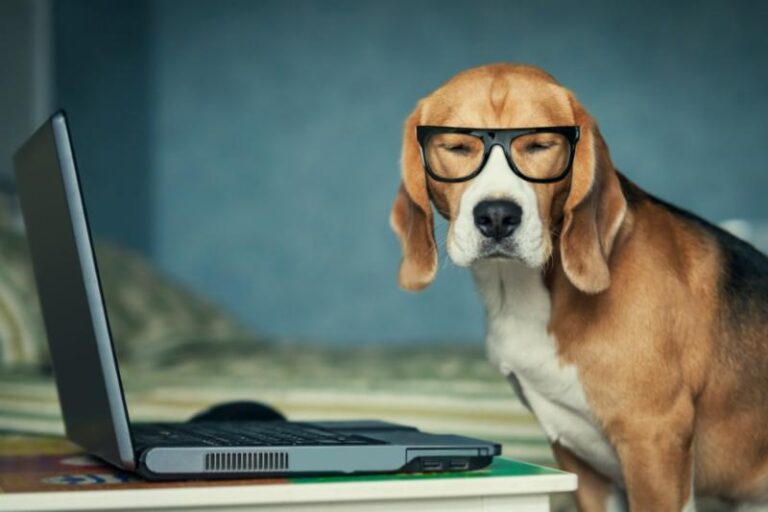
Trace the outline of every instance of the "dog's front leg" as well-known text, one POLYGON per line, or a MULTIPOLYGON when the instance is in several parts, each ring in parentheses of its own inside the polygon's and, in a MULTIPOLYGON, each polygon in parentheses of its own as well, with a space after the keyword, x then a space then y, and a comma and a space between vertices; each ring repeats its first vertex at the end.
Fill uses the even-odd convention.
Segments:
POLYGON ((623 492, 618 488, 606 477, 557 442, 552 444, 553 453, 561 469, 577 474, 578 478, 578 487, 575 493, 575 498, 579 512, 626 512, 626 498, 623 492))
POLYGON ((621 438, 614 441, 621 463, 631 512, 695 512, 695 507, 692 484, 693 480, 692 427, 681 427, 680 417, 670 421, 664 421, 657 418, 647 418, 633 421, 631 425, 623 425, 621 438))

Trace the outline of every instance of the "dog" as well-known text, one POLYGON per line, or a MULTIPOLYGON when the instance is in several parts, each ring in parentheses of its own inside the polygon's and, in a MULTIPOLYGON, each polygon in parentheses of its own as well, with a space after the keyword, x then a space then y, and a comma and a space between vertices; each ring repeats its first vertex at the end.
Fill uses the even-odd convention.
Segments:
POLYGON ((456 266, 469 267, 485 306, 488 358, 508 380, 546 433, 559 466, 578 475, 577 505, 580 510, 695 511, 694 495, 714 495, 736 507, 762 509, 768 502, 768 259, 751 246, 698 217, 644 192, 615 168, 597 124, 573 94, 543 70, 527 65, 492 64, 461 72, 419 102, 405 122, 401 159, 402 179, 389 220, 402 245, 399 286, 412 291, 423 289, 434 279, 439 259, 433 224, 433 208, 448 221, 446 251, 456 266), (511 130, 535 127, 543 130, 511 130))

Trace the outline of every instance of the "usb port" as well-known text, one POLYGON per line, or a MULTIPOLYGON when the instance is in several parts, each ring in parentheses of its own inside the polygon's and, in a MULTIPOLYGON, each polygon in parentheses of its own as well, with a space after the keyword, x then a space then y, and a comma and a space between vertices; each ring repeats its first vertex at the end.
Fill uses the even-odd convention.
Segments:
POLYGON ((453 459, 449 461, 449 470, 459 471, 468 470, 469 468, 469 461, 465 459, 453 459))
POLYGON ((421 469, 424 471, 439 471, 443 469, 443 462, 439 460, 430 459, 426 459, 421 461, 421 469))

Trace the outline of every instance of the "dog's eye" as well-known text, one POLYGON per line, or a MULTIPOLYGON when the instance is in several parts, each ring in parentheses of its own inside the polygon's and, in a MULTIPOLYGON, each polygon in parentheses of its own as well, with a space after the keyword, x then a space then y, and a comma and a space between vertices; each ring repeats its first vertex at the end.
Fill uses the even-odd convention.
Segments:
POLYGON ((440 147, 452 153, 459 155, 465 155, 469 154, 471 150, 469 146, 465 144, 441 144, 440 147))
POLYGON ((529 153, 535 153, 543 151, 548 149, 552 147, 555 143, 551 143, 543 142, 545 143, 535 142, 531 142, 525 146, 525 151, 529 153))

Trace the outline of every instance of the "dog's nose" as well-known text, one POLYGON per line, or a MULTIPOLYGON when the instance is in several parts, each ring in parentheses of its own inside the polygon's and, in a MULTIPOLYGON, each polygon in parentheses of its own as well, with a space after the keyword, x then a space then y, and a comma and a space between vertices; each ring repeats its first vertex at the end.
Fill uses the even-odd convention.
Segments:
POLYGON ((483 236, 499 241, 511 235, 521 222, 522 210, 520 206, 513 202, 506 200, 487 200, 477 204, 473 211, 474 221, 476 226, 483 236))

